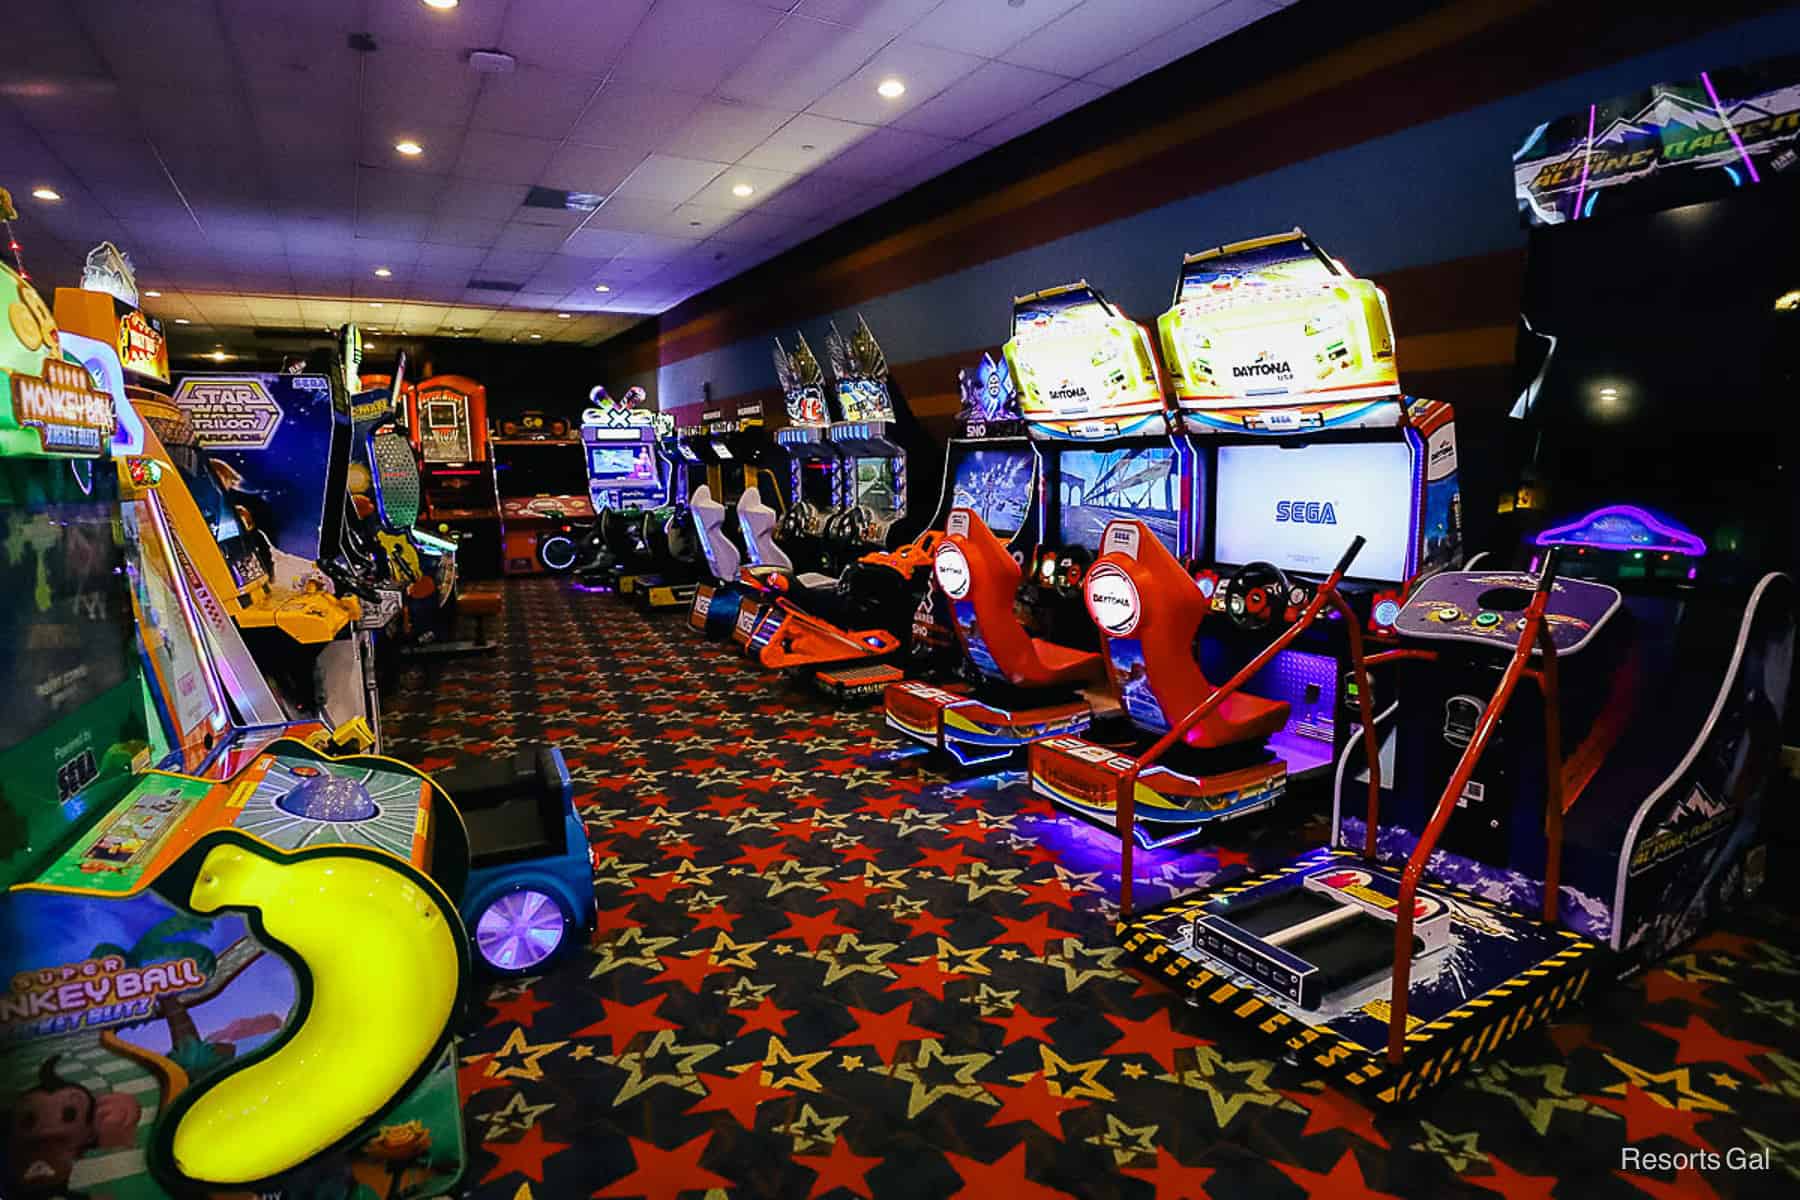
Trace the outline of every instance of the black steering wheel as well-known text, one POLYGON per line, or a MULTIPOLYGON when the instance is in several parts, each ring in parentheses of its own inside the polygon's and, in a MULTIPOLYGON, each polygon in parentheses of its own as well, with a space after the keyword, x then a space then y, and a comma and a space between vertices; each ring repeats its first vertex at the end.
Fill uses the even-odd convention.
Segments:
POLYGON ((1227 616, 1236 627, 1250 631, 1259 631, 1268 628, 1287 607, 1292 585, 1283 571, 1272 563, 1254 560, 1237 569, 1222 586, 1227 616))
POLYGON ((799 500, 788 508, 779 520, 775 532, 778 540, 789 543, 809 537, 817 526, 819 516, 817 508, 809 501, 799 500))

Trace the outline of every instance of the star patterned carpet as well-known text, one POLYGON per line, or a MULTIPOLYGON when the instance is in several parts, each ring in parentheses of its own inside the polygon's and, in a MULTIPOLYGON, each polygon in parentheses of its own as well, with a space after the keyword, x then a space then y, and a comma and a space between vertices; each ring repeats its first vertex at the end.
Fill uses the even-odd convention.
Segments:
MULTIPOLYGON (((1198 1200, 1204 1197, 1687 1197, 1800 1195, 1800 963, 1793 920, 1767 907, 1746 913, 1638 981, 1598 994, 1566 1024, 1520 1036, 1503 1054, 1404 1113, 1374 1113, 1125 970, 1111 933, 1117 844, 1029 795, 1016 775, 953 781, 903 753, 873 711, 839 713, 692 633, 679 616, 644 617, 618 600, 538 579, 507 584, 507 612, 496 653, 411 669, 387 699, 388 750, 426 768, 544 738, 563 747, 597 857, 600 916, 594 940, 540 978, 481 987, 460 1058, 471 1160, 465 1186, 477 1200, 595 1197, 712 1197, 1198 1200), (1620 1170, 1625 1147, 1647 1152, 1763 1155, 1763 1169, 1620 1170)), ((1151 855, 1139 871, 1150 902, 1285 858, 1323 833, 1306 825, 1245 831, 1229 850, 1151 855)))

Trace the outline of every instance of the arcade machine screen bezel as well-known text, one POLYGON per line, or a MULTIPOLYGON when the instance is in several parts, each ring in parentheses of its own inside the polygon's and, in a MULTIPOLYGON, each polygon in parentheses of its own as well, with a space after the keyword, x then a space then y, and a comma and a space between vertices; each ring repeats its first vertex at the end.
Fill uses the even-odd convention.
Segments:
POLYGON ((839 463, 835 459, 820 457, 811 457, 799 461, 800 499, 809 503, 821 511, 828 511, 837 505, 836 473, 839 463))
POLYGON ((1037 463, 1036 456, 1028 445, 1005 446, 976 444, 962 453, 955 462, 950 487, 950 508, 970 508, 1001 540, 1009 540, 1030 523, 1033 515, 1037 463), (1000 494, 990 490, 985 501, 970 488, 971 478, 985 469, 991 470, 1002 461, 1009 462, 1015 471, 1022 468, 1024 488, 1017 496, 1017 518, 1010 523, 995 518, 1000 510, 993 501, 1000 494))
POLYGON ((539 497, 579 497, 585 500, 589 494, 586 456, 580 452, 583 443, 574 440, 514 441, 496 443, 496 448, 504 452, 495 454, 496 492, 502 500, 527 500, 539 497), (540 485, 546 480, 555 482, 557 487, 551 488, 540 485), (521 472, 521 467, 529 463, 533 469, 521 472), (542 468, 545 463, 552 464, 548 473, 542 468), (524 486, 528 483, 541 486, 524 486))
POLYGON ((1059 450, 1056 473, 1055 524, 1058 534, 1055 543, 1064 546, 1078 546, 1094 554, 1099 553, 1105 527, 1109 520, 1131 518, 1141 521, 1172 554, 1178 554, 1181 523, 1181 455, 1172 443, 1153 443, 1120 447, 1111 447, 1068 444, 1059 450), (1081 504, 1068 503, 1065 494, 1071 468, 1091 460, 1107 471, 1116 469, 1111 465, 1125 460, 1151 460, 1165 461, 1168 469, 1165 478, 1174 478, 1177 494, 1169 508, 1140 505, 1091 505, 1084 498, 1081 504), (1087 520, 1092 530, 1078 536, 1072 532, 1071 526, 1076 514, 1099 510, 1105 515, 1087 520), (1159 527, 1157 518, 1167 522, 1167 530, 1159 527))
POLYGON ((1420 513, 1415 487, 1416 451, 1408 441, 1383 440, 1317 441, 1293 447, 1274 443, 1224 443, 1215 448, 1210 501, 1214 532, 1213 556, 1221 568, 1239 567, 1250 561, 1266 561, 1291 574, 1317 578, 1328 574, 1354 535, 1368 539, 1352 568, 1351 579, 1374 583, 1395 583, 1409 578, 1416 561, 1420 513), (1375 515, 1384 526, 1359 522, 1344 506, 1383 496, 1388 504, 1375 515), (1265 512, 1266 520, 1247 523, 1238 517, 1245 512, 1265 512), (1406 479, 1404 491, 1382 481, 1406 479))

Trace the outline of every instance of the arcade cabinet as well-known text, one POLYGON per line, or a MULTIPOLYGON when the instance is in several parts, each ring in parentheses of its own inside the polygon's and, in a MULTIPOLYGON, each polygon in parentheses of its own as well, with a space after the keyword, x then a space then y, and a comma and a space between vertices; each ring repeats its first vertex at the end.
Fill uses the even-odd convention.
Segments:
POLYGON ((828 567, 827 525, 849 505, 850 493, 843 454, 826 436, 832 422, 821 365, 802 335, 798 335, 792 355, 775 338, 774 363, 786 404, 787 425, 775 432, 776 446, 787 462, 786 494, 790 501, 777 530, 779 544, 798 567, 810 571, 823 571, 828 567))
POLYGON ((1800 272, 1792 127, 1723 115, 1779 111, 1793 93, 1794 65, 1778 63, 1656 86, 1538 126, 1515 157, 1515 194, 1532 228, 1520 326, 1519 483, 1501 499, 1511 534, 1473 569, 1441 572, 1413 585, 1393 625, 1400 645, 1368 656, 1381 709, 1372 738, 1347 742, 1337 765, 1331 845, 1269 874, 1196 895, 1133 920, 1124 932, 1126 950, 1180 990, 1276 1035, 1303 1064, 1394 1102, 1412 1098, 1579 999, 1592 978, 1636 972, 1692 939, 1718 912, 1759 887, 1795 643, 1795 589, 1790 578, 1793 457, 1782 424, 1796 392, 1778 322, 1800 272), (1703 373, 1673 363, 1648 329, 1668 329, 1735 352, 1707 357, 1703 373), (1724 410, 1707 396, 1756 398, 1724 410))
POLYGON ((489 444, 485 387, 473 380, 457 375, 436 375, 424 379, 408 392, 408 434, 421 463, 424 525, 430 532, 459 544, 458 566, 465 579, 490 579, 501 575, 499 513, 489 444))
POLYGON ((885 357, 861 315, 851 336, 846 339, 833 325, 826 340, 841 419, 826 430, 826 437, 838 454, 843 472, 843 513, 835 528, 826 529, 826 545, 847 547, 839 553, 849 561, 865 551, 890 549, 903 530, 909 507, 908 452, 896 441, 899 415, 885 357))
POLYGON ((629 388, 622 401, 616 401, 600 386, 590 394, 591 407, 583 412, 581 435, 587 451, 590 500, 598 515, 575 572, 578 583, 631 595, 648 605, 648 591, 657 586, 666 599, 657 608, 687 607, 692 594, 675 595, 682 588, 691 588, 691 581, 664 580, 663 575, 674 568, 673 555, 666 552, 669 539, 667 524, 679 520, 675 508, 667 503, 673 482, 671 465, 664 460, 656 426, 657 414, 646 407, 647 398, 642 388, 629 388))
POLYGON ((499 501, 503 572, 508 575, 565 573, 575 566, 579 546, 595 513, 589 493, 586 443, 563 421, 537 413, 526 413, 503 424, 503 436, 489 440, 499 501))

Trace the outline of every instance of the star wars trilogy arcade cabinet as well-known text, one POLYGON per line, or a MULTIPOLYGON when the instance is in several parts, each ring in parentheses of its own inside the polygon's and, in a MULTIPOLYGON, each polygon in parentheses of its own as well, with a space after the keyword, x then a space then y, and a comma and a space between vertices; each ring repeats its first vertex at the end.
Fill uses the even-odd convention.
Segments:
POLYGON ((1276 1036, 1306 1065, 1364 1087, 1379 1101, 1407 1100, 1578 999, 1594 976, 1635 972, 1692 938, 1717 912, 1762 882, 1765 811, 1775 776, 1794 654, 1793 520, 1792 447, 1785 424, 1798 387, 1788 359, 1800 240, 1793 224, 1797 73, 1793 62, 1708 74, 1601 103, 1531 131, 1515 158, 1515 192, 1532 229, 1520 334, 1519 487, 1501 500, 1516 538, 1468 570, 1441 572, 1413 586, 1394 624, 1402 646, 1373 654, 1380 756, 1352 740, 1337 766, 1332 845, 1273 873, 1200 894, 1131 922, 1123 935, 1129 952, 1176 987, 1276 1036), (1673 362, 1648 329, 1675 329, 1732 353, 1709 356, 1703 373, 1673 362))
POLYGON ((458 568, 465 578, 494 578, 500 574, 500 525, 493 464, 489 448, 486 390, 479 382, 458 375, 434 375, 422 380, 407 392, 407 431, 421 464, 424 528, 459 545, 458 568))

